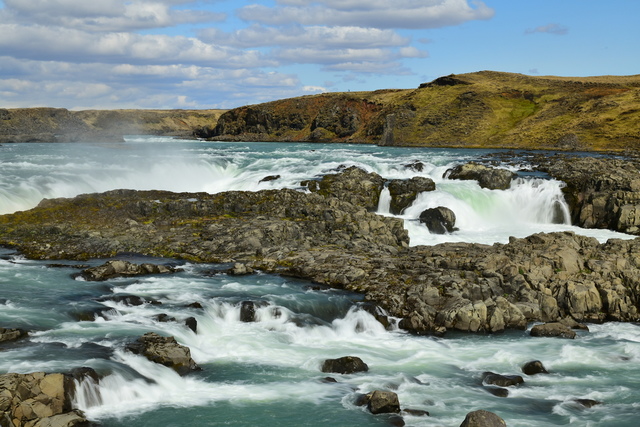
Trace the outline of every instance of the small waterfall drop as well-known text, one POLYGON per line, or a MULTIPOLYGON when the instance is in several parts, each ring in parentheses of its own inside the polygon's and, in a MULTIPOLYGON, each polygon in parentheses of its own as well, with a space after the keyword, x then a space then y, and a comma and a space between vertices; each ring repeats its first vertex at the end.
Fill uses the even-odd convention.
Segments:
POLYGON ((377 213, 383 215, 389 214, 390 212, 391 197, 389 187, 385 186, 380 193, 379 201, 377 209, 377 213))

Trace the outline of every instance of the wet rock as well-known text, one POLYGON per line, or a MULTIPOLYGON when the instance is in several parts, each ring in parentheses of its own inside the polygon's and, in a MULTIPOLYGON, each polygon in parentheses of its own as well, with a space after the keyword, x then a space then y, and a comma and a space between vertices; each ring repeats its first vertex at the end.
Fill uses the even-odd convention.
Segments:
POLYGON ((241 303, 240 314, 240 321, 245 323, 256 322, 256 304, 252 301, 244 301, 241 303))
POLYGON ((59 373, 51 373, 37 372, 26 374, 8 374, 0 375, 0 425, 5 426, 45 426, 54 427, 89 426, 88 422, 81 411, 72 408, 72 395, 75 389, 73 377, 59 373))
POLYGON ((359 357, 346 356, 335 359, 328 359, 324 361, 321 370, 326 373, 331 373, 350 374, 360 372, 367 372, 369 368, 367 364, 362 361, 359 357))
POLYGON ((111 260, 100 266, 93 267, 83 270, 79 276, 88 281, 103 281, 120 277, 132 277, 145 275, 166 274, 174 273, 179 270, 170 266, 158 265, 146 263, 144 264, 135 264, 127 261, 119 260, 111 260))
POLYGON ((574 399, 571 401, 575 402, 583 407, 588 408, 590 408, 594 406, 602 404, 603 402, 591 399, 574 399))
POLYGON ((486 386, 482 388, 489 393, 497 397, 505 398, 509 396, 509 390, 501 387, 486 386))
POLYGON ((425 410, 413 409, 407 408, 403 408, 401 413, 406 413, 407 415, 416 416, 414 417, 430 416, 429 412, 425 410))
POLYGON ((161 302, 153 299, 144 298, 136 295, 109 295, 96 299, 96 301, 101 302, 105 302, 110 301, 128 306, 140 306, 146 304, 157 305, 161 305, 161 302))
POLYGON ((531 361, 522 366, 522 371, 527 375, 534 375, 544 373, 542 374, 547 374, 549 373, 544 366, 541 361, 537 360, 533 361, 531 361))
POLYGON ((463 422, 461 423, 460 427, 506 427, 506 422, 500 417, 494 413, 484 410, 479 410, 468 413, 463 422))
POLYGON ((176 322, 177 319, 175 317, 167 315, 166 313, 161 313, 153 317, 155 320, 162 323, 171 322, 176 322))
POLYGON ((190 349, 177 343, 174 337, 164 337, 150 331, 141 337, 135 342, 127 345, 127 350, 131 351, 132 353, 142 355, 151 361, 172 368, 182 376, 193 371, 200 370, 195 361, 191 358, 190 349))
POLYGON ((420 193, 425 192, 434 191, 436 187, 434 182, 430 178, 420 177, 414 177, 408 180, 393 180, 389 182, 388 187, 391 197, 390 212, 397 215, 401 214, 403 210, 412 204, 420 193))
POLYGON ((259 181, 259 183, 264 182, 268 182, 277 180, 281 178, 281 176, 279 175, 271 175, 263 178, 259 181))
POLYGON ((191 330, 195 333, 197 333, 197 319, 194 317, 187 317, 189 318, 185 319, 185 325, 191 330))
POLYGON ((444 177, 449 179, 470 180, 478 181, 480 187, 495 190, 504 190, 510 188, 511 181, 517 175, 509 170, 493 168, 474 162, 469 163, 457 166, 445 172, 444 177))
POLYGON ((253 269, 247 265, 243 263, 235 263, 233 267, 229 269, 225 270, 225 273, 235 276, 240 276, 252 274, 255 273, 253 269))
POLYGON ((415 160, 411 162, 411 163, 403 165, 406 169, 409 169, 416 172, 422 172, 424 169, 424 163, 418 160, 415 160))
POLYGON ((399 400, 397 394, 393 392, 377 390, 367 394, 367 407, 372 414, 391 413, 400 413, 400 408, 399 400))
POLYGON ((505 387, 516 386, 525 382, 522 377, 518 375, 502 375, 491 372, 484 372, 483 375, 483 384, 493 385, 501 387, 505 387))
POLYGON ((420 214, 419 221, 427 226, 430 232, 434 234, 444 234, 453 232, 457 230, 455 226, 456 218, 455 213, 447 207, 438 207, 425 210, 420 214))
POLYGON ((577 334, 567 326, 559 322, 552 322, 533 326, 531 330, 530 335, 534 337, 556 337, 561 338, 574 339, 577 334))
POLYGON ((28 336, 28 332, 24 330, 17 328, 13 329, 9 329, 0 327, 0 343, 3 342, 13 341, 18 340, 24 338, 28 336))

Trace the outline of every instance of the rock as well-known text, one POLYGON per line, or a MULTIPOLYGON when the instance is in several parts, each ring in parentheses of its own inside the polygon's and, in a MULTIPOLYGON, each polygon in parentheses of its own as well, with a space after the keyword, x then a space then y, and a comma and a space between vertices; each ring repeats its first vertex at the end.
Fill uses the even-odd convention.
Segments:
POLYGON ((0 343, 3 342, 14 341, 23 338, 28 337, 28 332, 18 328, 14 329, 9 329, 0 327, 0 343))
POLYGON ((502 375, 491 372, 484 372, 483 375, 483 384, 494 385, 501 387, 505 387, 516 386, 525 382, 522 377, 518 375, 502 375))
POLYGON ((499 387, 486 386, 482 388, 487 391, 489 393, 497 397, 500 397, 505 398, 509 396, 509 390, 505 388, 499 387))
POLYGON ((228 275, 239 276, 247 275, 255 273, 254 272, 254 270, 250 267, 243 263, 235 263, 233 267, 225 271, 228 275))
POLYGON ((408 415, 419 417, 424 416, 430 416, 430 414, 428 411, 424 410, 414 409, 404 408, 403 407, 402 412, 407 414, 408 415))
POLYGON ((136 354, 142 355, 153 362, 158 363, 173 369, 181 375, 184 375, 190 372, 200 370, 198 366, 191 357, 189 348, 181 345, 177 343, 174 337, 164 337, 152 332, 145 334, 135 342, 128 345, 126 349, 136 354))
POLYGON ((591 399, 573 399, 572 401, 577 403, 582 406, 586 408, 590 408, 594 406, 602 404, 603 402, 591 399))
POLYGON ((324 175, 320 181, 311 181, 317 183, 311 186, 309 181, 303 182, 302 185, 307 184, 310 191, 315 192, 324 196, 331 196, 364 208, 370 211, 376 210, 378 206, 380 193, 384 186, 384 179, 379 175, 375 173, 369 173, 355 166, 351 166, 343 170, 341 173, 324 175))
POLYGON ((479 410, 468 413, 465 419, 461 424, 460 427, 506 427, 506 422, 500 417, 494 413, 484 410, 479 410))
POLYGON ((144 275, 163 274, 167 274, 174 273, 179 270, 169 266, 149 264, 135 264, 127 261, 119 260, 111 260, 100 266, 93 267, 83 270, 79 276, 88 281, 103 281, 120 277, 131 277, 144 275))
POLYGON ((346 356, 336 359, 329 359, 325 360, 321 368, 322 372, 329 373, 351 374, 358 372, 367 372, 369 368, 367 364, 362 361, 359 357, 346 356))
POLYGON ((256 304, 252 301, 244 301, 241 303, 240 316, 240 321, 245 323, 256 322, 256 304))
POLYGON ((411 162, 411 163, 403 165, 406 169, 409 169, 416 172, 422 172, 424 169, 424 163, 418 160, 415 160, 411 162))
POLYGON ((401 214, 403 210, 412 204, 420 193, 425 192, 434 191, 436 187, 434 182, 430 178, 420 177, 414 177, 408 180, 393 180, 389 182, 388 187, 391 197, 390 212, 397 215, 401 214))
POLYGON ((95 300, 99 302, 103 302, 110 301, 128 306, 140 306, 145 304, 158 305, 163 305, 160 301, 145 298, 135 295, 109 295, 99 298, 95 300))
POLYGON ((197 319, 194 317, 187 317, 189 318, 185 319, 185 325, 195 333, 197 333, 197 319))
POLYGON ((495 190, 504 190, 510 188, 511 181, 517 174, 505 169, 498 169, 489 167, 473 162, 457 166, 445 172, 444 177, 449 179, 470 180, 478 181, 480 187, 495 190))
POLYGON ((381 391, 377 390, 366 395, 368 400, 367 407, 372 414, 391 413, 400 413, 400 406, 398 396, 396 393, 388 391, 381 391))
POLYGON ((534 375, 542 373, 547 374, 549 373, 544 366, 539 360, 534 360, 536 361, 531 361, 526 363, 522 368, 523 373, 527 375, 534 375))
POLYGON ((90 426, 81 411, 72 408, 72 395, 75 389, 73 377, 57 373, 51 373, 37 372, 28 374, 8 374, 0 375, 0 425, 5 426, 75 427, 90 426))
POLYGON ((420 214, 419 221, 427 226, 430 232, 434 234, 444 234, 456 231, 455 224, 456 218, 455 213, 448 208, 444 207, 438 207, 425 210, 420 214))
POLYGON ((561 323, 557 322, 552 322, 533 326, 531 330, 530 335, 534 337, 557 337, 561 338, 574 339, 577 334, 567 326, 561 323))
POLYGON ((281 176, 279 175, 271 175, 263 178, 259 181, 259 183, 264 182, 268 182, 277 180, 281 178, 281 176))

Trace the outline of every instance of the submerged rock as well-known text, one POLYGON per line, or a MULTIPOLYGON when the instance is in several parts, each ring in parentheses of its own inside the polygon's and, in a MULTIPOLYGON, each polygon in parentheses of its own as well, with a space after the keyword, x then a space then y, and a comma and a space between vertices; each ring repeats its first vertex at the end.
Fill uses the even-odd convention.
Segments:
POLYGON ((359 372, 367 372, 369 368, 367 364, 362 361, 359 357, 350 356, 347 356, 336 359, 328 359, 324 361, 321 370, 326 373, 332 373, 349 374, 359 372))
POLYGON ((483 384, 494 385, 501 387, 505 387, 516 386, 524 383, 524 379, 518 375, 502 375, 491 372, 485 372, 483 375, 483 384))
POLYGON ((0 327, 0 343, 3 342, 19 340, 19 339, 24 338, 28 336, 28 332, 24 330, 17 328, 13 329, 9 329, 0 327))

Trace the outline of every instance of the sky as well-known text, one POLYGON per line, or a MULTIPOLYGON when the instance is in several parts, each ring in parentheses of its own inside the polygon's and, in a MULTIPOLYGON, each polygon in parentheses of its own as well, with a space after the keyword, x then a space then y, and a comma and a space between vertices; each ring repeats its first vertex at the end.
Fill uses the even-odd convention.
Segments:
POLYGON ((0 0, 0 107, 9 108, 48 106, 78 109, 144 108, 149 109, 224 109, 310 94, 415 87, 441 76, 487 70, 537 75, 579 76, 640 74, 640 0, 631 0, 171 0, 0 0))

